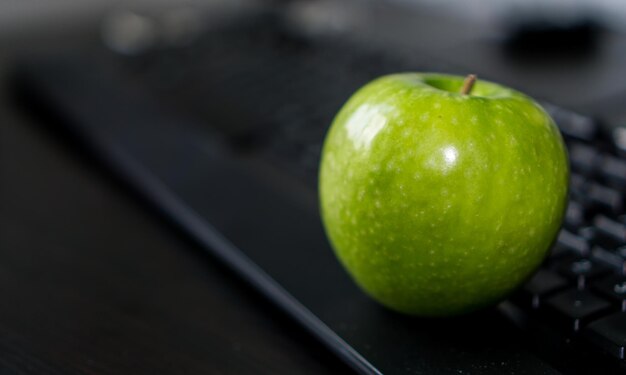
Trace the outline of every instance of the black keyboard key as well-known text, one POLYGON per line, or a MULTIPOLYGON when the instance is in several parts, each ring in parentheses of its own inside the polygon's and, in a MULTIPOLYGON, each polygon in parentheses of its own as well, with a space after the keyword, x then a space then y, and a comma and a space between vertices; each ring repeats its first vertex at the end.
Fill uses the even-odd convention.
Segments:
POLYGON ((596 296, 590 292, 572 289, 547 298, 545 305, 552 309, 557 318, 570 329, 574 331, 578 331, 588 322, 600 314, 609 310, 611 306, 609 302, 602 298, 596 296))
POLYGON ((587 198, 589 203, 596 206, 600 210, 612 213, 620 213, 623 208, 623 199, 620 192, 611 188, 595 183, 591 183, 587 192, 587 198))
POLYGON ((611 135, 612 135, 613 142, 618 152, 622 157, 626 157, 626 126, 616 126, 613 131, 611 135))
POLYGON ((626 276, 615 275, 611 275, 592 283, 592 289, 603 296, 617 303, 622 311, 626 311, 626 276))
POLYGON ((518 300, 523 307, 531 307, 535 309, 539 308, 543 300, 546 296, 558 291, 564 289, 568 286, 568 281, 564 278, 553 272, 545 269, 539 269, 529 281, 524 284, 518 300))
POLYGON ((597 165, 600 161, 600 155, 594 147, 577 142, 570 144, 569 150, 570 162, 573 169, 582 172, 586 173, 593 172, 597 165))
POLYGON ((591 241, 596 237, 596 228, 595 228, 591 226, 587 226, 579 228, 578 233, 579 236, 589 243, 591 241))
POLYGON ((571 173, 570 178, 570 192, 573 199, 578 200, 583 200, 586 194, 588 187, 588 183, 585 177, 582 175, 574 173, 571 173))
POLYGON ((582 237, 574 234, 568 231, 563 229, 559 233, 555 246, 553 250, 553 255, 560 255, 566 253, 575 254, 580 256, 584 256, 588 255, 589 251, 589 245, 587 241, 582 237))
POLYGON ((567 209, 565 216, 564 223, 567 228, 572 229, 577 229, 583 224, 585 219, 584 214, 584 209, 582 205, 574 201, 569 201, 567 209))
POLYGON ((591 252, 591 258, 597 262, 604 264, 612 268, 621 274, 626 274, 626 262, 624 258, 614 252, 609 251, 599 246, 594 246, 591 252))
POLYGON ((558 269, 559 273, 575 281, 578 288, 581 289, 585 288, 589 280, 593 280, 610 272, 612 270, 606 266, 594 262, 589 259, 576 257, 578 258, 572 258, 566 261, 560 263, 558 269))
POLYGON ((570 111, 551 104, 544 104, 544 108, 548 111, 555 121, 566 138, 573 138, 585 141, 591 141, 595 138, 598 131, 598 124, 593 119, 570 111))
POLYGON ((610 156, 605 156, 602 161, 600 168, 600 170, 603 175, 607 180, 611 181, 620 186, 626 186, 626 160, 610 156))
POLYGON ((594 343, 610 354, 620 359, 625 359, 626 335, 626 313, 620 312, 595 321, 590 324, 585 331, 586 336, 594 343))
POLYGON ((626 244, 626 224, 611 219, 603 215, 599 215, 594 218, 593 225, 597 229, 596 234, 606 236, 614 240, 616 246, 626 244))

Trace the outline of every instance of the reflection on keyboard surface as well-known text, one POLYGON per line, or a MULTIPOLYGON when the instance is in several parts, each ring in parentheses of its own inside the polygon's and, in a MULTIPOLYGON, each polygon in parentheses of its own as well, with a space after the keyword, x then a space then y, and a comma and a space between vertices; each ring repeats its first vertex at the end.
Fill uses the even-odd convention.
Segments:
MULTIPOLYGON (((356 89, 375 77, 392 72, 430 69, 425 63, 390 58, 371 51, 358 51, 340 42, 312 40, 297 36, 270 20, 232 29, 211 31, 190 46, 155 49, 138 56, 121 58, 120 67, 141 84, 170 105, 205 122, 237 147, 250 148, 315 186, 322 139, 334 115, 344 102, 356 89)), ((561 129, 569 150, 572 168, 569 205, 561 233, 544 265, 511 300, 530 320, 553 323, 561 328, 562 334, 590 344, 613 356, 624 359, 626 343, 626 158, 593 119, 546 103, 546 107, 561 129)))

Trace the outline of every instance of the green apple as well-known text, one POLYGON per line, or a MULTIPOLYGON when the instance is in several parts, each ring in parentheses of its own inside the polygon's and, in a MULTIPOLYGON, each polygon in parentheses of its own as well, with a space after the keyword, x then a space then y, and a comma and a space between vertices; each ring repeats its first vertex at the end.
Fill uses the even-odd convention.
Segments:
POLYGON ((364 86, 352 96, 336 116, 324 142, 320 171, 321 212, 326 232, 338 258, 358 285, 373 298, 393 310, 421 316, 440 316, 460 314, 496 303, 524 282, 544 259, 559 230, 566 206, 569 171, 566 149, 559 131, 550 117, 535 101, 520 92, 484 80, 464 82, 462 77, 438 74, 403 73, 381 77, 364 86))

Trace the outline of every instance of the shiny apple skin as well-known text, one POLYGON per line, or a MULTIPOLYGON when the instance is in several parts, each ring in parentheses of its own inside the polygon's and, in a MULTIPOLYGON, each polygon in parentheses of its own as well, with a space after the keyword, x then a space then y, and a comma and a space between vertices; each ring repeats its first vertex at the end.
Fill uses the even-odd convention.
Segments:
POLYGON ((566 206, 569 174, 567 152, 560 132, 548 114, 527 95, 480 79, 469 96, 460 94, 463 77, 435 74, 405 73, 380 77, 357 91, 337 114, 324 142, 319 178, 321 213, 327 235, 338 258, 355 282, 369 295, 382 304, 396 311, 419 316, 444 316, 461 314, 494 304, 507 296, 533 273, 545 257, 559 230, 566 206))

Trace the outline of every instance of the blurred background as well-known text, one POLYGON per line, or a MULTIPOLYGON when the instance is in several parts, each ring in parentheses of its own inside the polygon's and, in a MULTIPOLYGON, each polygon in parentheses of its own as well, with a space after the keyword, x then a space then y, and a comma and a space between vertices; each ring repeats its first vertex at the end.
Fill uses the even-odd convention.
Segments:
MULTIPOLYGON (((63 0, 54 4, 38 1, 3 1, 0 22, 0 36, 3 46, 24 51, 36 49, 59 49, 64 44, 75 44, 85 39, 100 43, 121 54, 134 55, 157 48, 190 44, 193 39, 229 18, 262 7, 272 7, 286 14, 286 19, 301 32, 356 38, 369 45, 377 45, 403 53, 424 54, 523 89, 540 98, 552 100, 564 105, 578 106, 584 110, 612 114, 615 100, 620 101, 624 94, 624 82, 618 78, 625 54, 623 37, 626 11, 621 1, 514 1, 479 0, 465 1, 392 0, 388 1, 263 1, 247 0, 225 1, 101 1, 97 0, 79 1, 63 0)), ((445 70, 436 63, 430 69, 445 70)))

